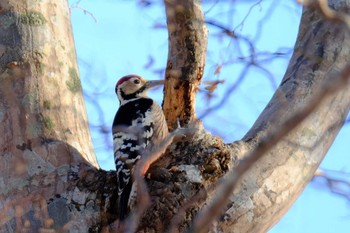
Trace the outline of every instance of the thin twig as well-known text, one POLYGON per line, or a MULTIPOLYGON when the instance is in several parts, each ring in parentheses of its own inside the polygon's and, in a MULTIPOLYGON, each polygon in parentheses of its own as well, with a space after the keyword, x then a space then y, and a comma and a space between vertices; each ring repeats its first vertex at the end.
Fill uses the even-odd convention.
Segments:
POLYGON ((346 180, 345 176, 349 177, 350 178, 350 174, 345 172, 336 171, 332 171, 323 169, 318 169, 315 173, 314 177, 319 177, 323 178, 326 182, 327 187, 328 187, 331 192, 345 198, 349 201, 350 201, 350 179, 347 180, 346 180), (334 174, 332 176, 332 173, 340 173, 343 177, 341 178, 336 178, 335 179, 334 174))
POLYGON ((252 11, 255 7, 260 5, 261 8, 261 6, 262 0, 260 0, 258 1, 251 6, 250 7, 247 13, 241 22, 241 23, 238 24, 233 31, 236 31, 240 26, 242 30, 243 27, 245 22, 251 13, 252 11))
POLYGON ((88 15, 96 22, 94 23, 98 23, 98 21, 96 17, 95 17, 93 13, 88 10, 84 8, 79 5, 81 1, 82 0, 77 1, 74 5, 73 3, 69 8, 70 9, 78 9, 82 11, 83 11, 83 13, 88 15))
POLYGON ((224 95, 224 98, 221 99, 221 101, 214 105, 206 109, 204 113, 202 113, 199 117, 199 119, 203 119, 205 117, 211 112, 218 109, 228 100, 228 96, 235 91, 238 86, 239 86, 246 76, 247 73, 251 64, 248 63, 243 69, 237 81, 228 89, 227 90, 224 95))

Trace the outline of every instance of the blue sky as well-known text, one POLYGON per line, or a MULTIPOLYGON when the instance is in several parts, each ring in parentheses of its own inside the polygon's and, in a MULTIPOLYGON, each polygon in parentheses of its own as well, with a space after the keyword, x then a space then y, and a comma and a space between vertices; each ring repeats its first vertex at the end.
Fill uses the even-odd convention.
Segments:
MULTIPOLYGON (((232 29, 237 33, 254 41, 259 62, 263 69, 255 67, 249 69, 244 79, 240 80, 240 76, 244 70, 245 64, 241 59, 249 55, 249 45, 243 41, 238 42, 222 35, 221 31, 209 25, 209 38, 206 68, 203 81, 225 80, 208 100, 203 84, 197 99, 197 116, 202 116, 209 107, 221 102, 225 95, 235 83, 239 83, 220 108, 205 116, 204 121, 205 127, 214 134, 223 137, 225 141, 230 142, 240 139, 252 125, 268 102, 284 74, 296 36, 302 8, 290 0, 281 1, 266 0, 252 7, 257 1, 221 1, 208 1, 203 2, 206 17, 232 29), (287 55, 271 60, 269 54, 275 52, 287 53, 287 55), (223 68, 219 74, 213 74, 219 65, 223 68), (218 120, 223 123, 223 127, 216 126, 218 120)), ((167 32, 165 26, 165 10, 159 2, 149 7, 142 7, 135 1, 82 0, 78 5, 91 13, 86 13, 81 9, 75 8, 71 9, 73 27, 80 72, 83 86, 95 150, 100 166, 107 170, 114 169, 113 154, 111 148, 111 138, 109 134, 98 134, 102 130, 109 130, 119 104, 114 93, 115 82, 122 76, 132 73, 138 74, 148 79, 161 79, 166 64, 167 50, 167 32), (96 126, 103 125, 102 129, 96 126)), ((291 233, 307 232, 312 233, 348 232, 350 228, 350 203, 343 198, 329 192, 320 178, 317 182, 311 182, 283 219, 269 232, 274 233, 284 232, 291 233)), ((321 166, 325 169, 350 172, 349 150, 350 126, 346 125, 340 133, 321 166)), ((162 89, 150 93, 160 104, 162 100, 162 89)), ((69 4, 73 5, 77 1, 71 0, 69 4)), ((331 176, 339 176, 334 171, 331 176)))

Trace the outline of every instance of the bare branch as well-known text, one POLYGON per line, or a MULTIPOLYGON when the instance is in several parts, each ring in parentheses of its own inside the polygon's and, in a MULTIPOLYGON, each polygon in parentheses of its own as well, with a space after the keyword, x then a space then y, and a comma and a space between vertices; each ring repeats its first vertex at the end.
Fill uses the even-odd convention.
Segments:
POLYGON ((202 232, 206 231, 212 222, 221 212, 226 204, 227 204, 228 198, 233 191, 243 174, 268 151, 272 148, 289 133, 293 130, 308 116, 316 109, 325 98, 339 90, 349 85, 350 69, 350 65, 347 65, 343 70, 339 76, 328 80, 322 87, 318 93, 313 96, 309 103, 299 112, 292 116, 279 126, 264 137, 254 150, 253 150, 246 156, 244 160, 240 161, 239 165, 225 176, 222 180, 220 185, 218 186, 215 198, 210 204, 200 211, 194 220, 191 228, 191 232, 202 232))
POLYGON ((240 27, 242 28, 243 27, 246 20, 249 16, 252 11, 255 7, 260 5, 262 2, 262 0, 259 0, 250 7, 247 13, 243 19, 240 24, 238 24, 234 30, 234 31, 240 27))
POLYGON ((315 173, 314 182, 317 182, 318 177, 322 178, 326 181, 326 185, 332 193, 336 194, 347 199, 349 202, 350 200, 350 173, 336 171, 332 171, 323 169, 318 169, 315 173), (335 173, 340 173, 342 173, 341 174, 343 178, 336 178, 333 174, 335 173), (344 178, 348 176, 348 179, 344 178))
POLYGON ((98 20, 97 19, 92 12, 84 8, 79 5, 81 1, 82 0, 79 0, 73 4, 69 7, 70 11, 72 9, 78 9, 82 11, 83 11, 83 13, 88 15, 96 22, 94 23, 98 23, 98 20))
POLYGON ((204 72, 206 48, 207 46, 207 31, 200 2, 193 0, 165 0, 169 39, 169 48, 165 82, 164 89, 164 95, 163 108, 169 128, 172 129, 176 128, 177 119, 180 119, 181 126, 191 123, 196 119, 195 106, 195 97, 204 72))
POLYGON ((346 24, 349 29, 350 27, 350 16, 346 14, 341 12, 337 12, 329 7, 328 4, 328 0, 297 0, 297 2, 303 5, 308 7, 312 7, 319 10, 323 15, 326 18, 331 21, 338 22, 346 24))
POLYGON ((236 90, 236 89, 244 79, 245 78, 251 64, 247 64, 244 68, 239 77, 237 81, 225 92, 224 96, 220 102, 213 106, 206 109, 204 113, 200 115, 200 119, 204 118, 208 114, 213 111, 218 109, 219 108, 228 100, 228 96, 236 90))

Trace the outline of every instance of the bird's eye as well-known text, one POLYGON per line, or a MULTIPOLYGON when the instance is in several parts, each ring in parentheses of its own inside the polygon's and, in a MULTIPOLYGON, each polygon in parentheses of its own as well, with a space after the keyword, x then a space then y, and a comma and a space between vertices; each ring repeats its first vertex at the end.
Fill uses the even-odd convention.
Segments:
POLYGON ((135 79, 134 82, 134 84, 139 84, 140 82, 140 80, 139 79, 135 79))

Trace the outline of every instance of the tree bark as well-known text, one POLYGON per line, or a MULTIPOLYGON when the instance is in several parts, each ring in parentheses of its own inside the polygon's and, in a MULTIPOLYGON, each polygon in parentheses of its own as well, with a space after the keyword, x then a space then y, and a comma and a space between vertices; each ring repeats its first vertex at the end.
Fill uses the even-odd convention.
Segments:
MULTIPOLYGON (((265 232, 279 220, 286 212, 300 194, 311 179, 343 124, 350 108, 350 89, 348 81, 341 90, 326 98, 314 112, 293 131, 291 132, 273 148, 245 174, 241 185, 235 191, 230 199, 231 203, 217 226, 225 232, 265 232)), ((345 24, 331 22, 323 17, 319 10, 304 8, 302 17, 293 55, 285 75, 278 89, 265 109, 251 129, 240 142, 232 144, 232 148, 239 148, 238 158, 244 159, 244 150, 251 150, 259 145, 264 137, 270 132, 279 128, 287 118, 296 113, 306 106, 313 97, 321 91, 324 85, 331 85, 340 73, 348 64, 348 55, 350 51, 350 44, 349 29, 345 24)), ((329 1, 330 6, 339 12, 349 13, 350 8, 350 1, 329 1)))
MULTIPOLYGON (((168 226, 173 211, 184 205, 194 194, 205 193, 197 196, 197 201, 202 198, 198 205, 193 205, 183 218, 184 221, 178 231, 186 229, 200 208, 221 193, 202 191, 207 188, 230 168, 234 169, 247 155, 262 143, 266 136, 278 129, 288 118, 302 110, 321 89, 325 82, 330 85, 348 63, 349 45, 349 38, 348 29, 345 25, 328 21, 315 9, 305 8, 303 14, 294 53, 284 78, 280 86, 264 111, 251 129, 242 140, 225 146, 221 140, 214 138, 203 131, 187 142, 170 148, 172 159, 167 165, 180 174, 170 176, 164 184, 155 183, 150 185, 158 193, 164 189, 161 201, 146 214, 149 218, 143 226, 150 231, 151 229, 164 230, 159 225, 168 226), (190 174, 198 172, 198 176, 194 179, 190 174), (160 218, 159 223, 153 221, 160 218), (178 180, 182 181, 180 186, 178 180)), ((225 212, 215 225, 216 230, 220 232, 265 232, 279 220, 300 194, 311 178, 331 145, 344 122, 350 106, 349 86, 347 83, 343 88, 320 104, 317 110, 299 125, 297 129, 290 133, 267 153, 244 175, 240 184, 234 191, 225 212)), ((336 11, 349 12, 350 1, 331 1, 330 4, 336 11)))
MULTIPOLYGON (((116 180, 114 172, 99 171, 92 149, 77 69, 67 3, 63 0, 52 3, 47 0, 34 3, 0 0, 0 136, 0 209, 0 232, 37 232, 41 231, 86 232, 113 232, 115 220, 116 180)), ((139 225, 138 232, 163 232, 175 224, 175 232, 181 232, 187 229, 198 212, 218 196, 214 188, 217 181, 244 162, 247 154, 259 146, 267 136, 283 125, 284 121, 304 107, 321 88, 323 83, 332 81, 348 63, 348 55, 350 51, 348 29, 343 25, 330 22, 314 9, 306 8, 303 13, 294 53, 281 85, 250 131, 240 141, 228 144, 210 134, 197 122, 197 131, 186 139, 174 142, 160 160, 153 165, 146 176, 152 203, 139 225), (173 218, 182 207, 186 207, 186 213, 173 218)), ((310 180, 343 123, 350 106, 350 91, 349 84, 321 103, 317 110, 272 148, 243 175, 242 181, 232 194, 222 216, 213 225, 212 230, 223 232, 264 232, 280 219, 310 180)), ((198 3, 176 1, 183 6, 166 1, 170 42, 165 91, 164 109, 170 127, 174 128, 177 117, 183 125, 195 121, 194 101, 195 92, 201 78, 205 59, 206 31, 198 3)), ((336 11, 350 12, 350 0, 334 1, 330 3, 336 11)))
POLYGON ((41 228, 50 228, 60 221, 52 223, 51 207, 63 210, 68 207, 62 204, 58 207, 53 205, 48 209, 47 202, 57 195, 61 197, 65 195, 69 186, 69 173, 73 170, 77 172, 83 164, 97 168, 98 166, 93 150, 76 62, 76 58, 68 5, 67 1, 34 1, 0 0, 0 131, 0 208, 2 209, 0 217, 0 228, 6 232, 21 231, 30 228, 35 231, 41 228))
POLYGON ((169 38, 169 46, 168 57, 165 80, 163 108, 169 128, 172 130, 176 128, 178 119, 181 125, 185 125, 191 123, 196 119, 195 106, 195 97, 203 75, 205 63, 205 56, 207 44, 207 30, 201 6, 199 1, 175 0, 164 0, 166 9, 168 34, 169 38))

